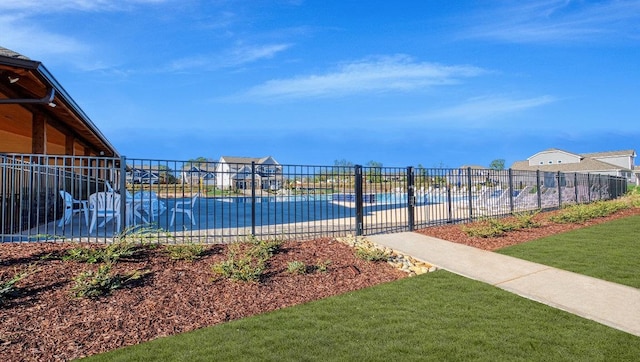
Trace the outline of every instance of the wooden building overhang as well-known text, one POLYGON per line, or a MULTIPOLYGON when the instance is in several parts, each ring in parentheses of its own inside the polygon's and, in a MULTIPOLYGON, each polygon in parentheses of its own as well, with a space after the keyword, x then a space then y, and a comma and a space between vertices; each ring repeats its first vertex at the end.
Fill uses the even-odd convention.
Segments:
POLYGON ((40 61, 35 61, 5 48, 0 47, 0 153, 23 153, 88 156, 120 157, 119 153, 40 61))

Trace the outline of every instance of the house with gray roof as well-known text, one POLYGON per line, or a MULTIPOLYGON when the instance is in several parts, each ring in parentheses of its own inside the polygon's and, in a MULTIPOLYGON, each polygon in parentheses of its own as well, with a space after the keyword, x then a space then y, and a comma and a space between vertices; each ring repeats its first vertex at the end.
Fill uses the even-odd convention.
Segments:
POLYGON ((252 164, 255 165, 255 184, 256 189, 276 190, 281 188, 283 183, 282 167, 273 157, 269 156, 261 158, 222 156, 216 166, 216 186, 221 189, 252 189, 252 164))
POLYGON ((545 172, 556 172, 585 173, 617 176, 626 178, 628 182, 638 184, 640 171, 635 165, 635 158, 637 155, 635 150, 626 150, 579 154, 555 148, 551 148, 537 153, 533 155, 526 160, 514 162, 511 168, 515 170, 539 170, 545 172))

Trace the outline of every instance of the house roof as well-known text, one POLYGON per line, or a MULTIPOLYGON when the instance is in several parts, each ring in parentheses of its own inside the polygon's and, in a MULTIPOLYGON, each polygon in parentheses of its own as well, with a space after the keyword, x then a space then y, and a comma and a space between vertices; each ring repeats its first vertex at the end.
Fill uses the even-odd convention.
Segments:
POLYGON ((0 117, 4 116, 15 119, 19 117, 21 107, 31 109, 38 107, 39 111, 45 114, 56 123, 61 124, 73 132, 78 140, 98 153, 102 152, 106 156, 119 157, 119 153, 90 119, 82 110, 54 77, 41 62, 32 60, 25 56, 4 47, 0 47, 0 88, 2 112, 0 117), (50 101, 55 104, 55 109, 49 106, 50 101))
POLYGON ((249 164, 253 162, 257 164, 261 164, 268 160, 269 159, 274 159, 270 156, 268 156, 260 158, 246 157, 227 156, 223 156, 220 158, 220 162, 225 162, 231 164, 249 164))
POLYGON ((489 168, 484 166, 478 165, 463 165, 459 167, 462 169, 468 169, 466 168, 476 169, 480 169, 484 170, 489 168))
POLYGON ((627 156, 631 156, 635 157, 636 155, 635 150, 632 149, 630 150, 610 151, 606 152, 588 153, 582 154, 583 156, 588 157, 596 158, 605 157, 627 156))
POLYGON ((535 157, 540 154, 544 153, 555 152, 559 152, 564 153, 569 155, 578 157, 582 158, 583 157, 582 155, 571 152, 556 148, 550 148, 536 153, 528 158, 526 159, 529 160, 535 157))
POLYGON ((615 165, 609 163, 596 160, 592 158, 585 158, 579 163, 550 164, 529 166, 529 161, 518 161, 514 162, 511 168, 515 170, 538 170, 548 172, 555 172, 559 171, 566 172, 611 171, 618 170, 622 170, 626 168, 615 165))

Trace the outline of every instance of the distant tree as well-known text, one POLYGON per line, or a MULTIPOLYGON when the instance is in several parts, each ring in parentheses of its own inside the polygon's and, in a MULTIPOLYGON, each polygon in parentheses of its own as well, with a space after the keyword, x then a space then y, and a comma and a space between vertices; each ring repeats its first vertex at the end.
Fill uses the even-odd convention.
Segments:
POLYGON ((334 162, 334 166, 331 171, 331 174, 336 175, 350 174, 353 172, 349 171, 353 168, 354 164, 352 162, 345 159, 341 159, 343 160, 335 160, 334 162))
POLYGON ((196 157, 198 158, 187 160, 190 162, 195 163, 208 162, 208 159, 206 157, 200 156, 201 157, 196 157))
POLYGON ((490 162, 489 169, 496 170, 504 170, 505 168, 505 160, 503 159, 496 159, 490 162))
POLYGON ((449 166, 442 161, 438 162, 440 163, 434 165, 434 168, 438 168, 442 169, 445 168, 449 168, 449 166))
POLYGON ((382 168, 383 166, 383 164, 381 162, 373 161, 374 160, 370 161, 366 164, 367 167, 378 168, 382 168))
POLYGON ((368 178, 367 178, 369 182, 374 183, 374 182, 378 182, 378 183, 382 181, 382 169, 383 165, 381 162, 373 161, 374 160, 367 162, 366 166, 370 168, 368 178))
POLYGON ((343 160, 335 160, 334 162, 334 166, 339 167, 351 167, 355 165, 352 162, 345 159, 341 159, 343 160))

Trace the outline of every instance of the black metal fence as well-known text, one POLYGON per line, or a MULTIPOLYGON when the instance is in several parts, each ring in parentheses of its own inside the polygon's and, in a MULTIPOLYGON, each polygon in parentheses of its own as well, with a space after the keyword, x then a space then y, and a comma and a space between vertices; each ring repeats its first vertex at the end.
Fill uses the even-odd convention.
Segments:
POLYGON ((2 241, 63 240, 107 242, 120 233, 145 233, 166 242, 231 242, 253 236, 261 238, 300 239, 340 236, 348 234, 365 235, 412 230, 442 224, 467 222, 483 217, 497 217, 518 212, 557 208, 563 205, 615 198, 625 193, 627 184, 625 178, 595 174, 530 172, 513 170, 400 168, 386 167, 282 165, 266 160, 242 163, 82 157, 29 155, 3 155, 0 159, 0 224, 2 241))

